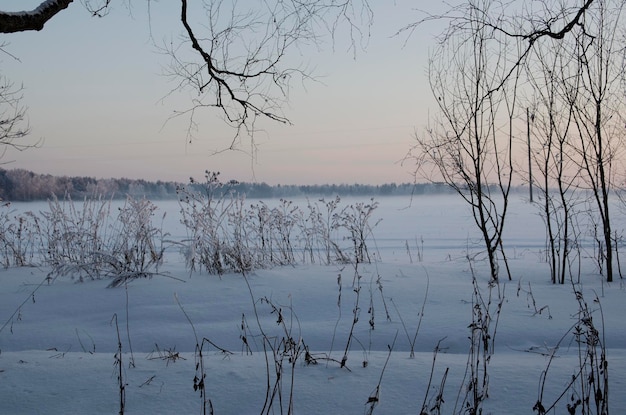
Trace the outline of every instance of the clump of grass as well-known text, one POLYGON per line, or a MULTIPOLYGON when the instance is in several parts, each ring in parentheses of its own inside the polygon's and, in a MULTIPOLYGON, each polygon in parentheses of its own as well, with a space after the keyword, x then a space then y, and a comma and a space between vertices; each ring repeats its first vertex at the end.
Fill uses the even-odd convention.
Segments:
POLYGON ((463 385, 459 390, 457 397, 457 407, 461 394, 463 397, 460 403, 463 412, 474 415, 482 413, 483 402, 489 397, 489 364, 495 351, 495 342, 499 318, 505 298, 504 289, 500 290, 500 286, 497 280, 492 280, 489 284, 486 297, 480 287, 470 261, 470 267, 472 271, 472 283, 473 287, 472 298, 472 320, 468 327, 470 331, 470 344, 463 385), (495 290, 497 297, 493 296, 495 290))
POLYGON ((609 413, 609 378, 607 354, 604 336, 604 317, 599 297, 594 295, 593 304, 595 308, 590 307, 585 299, 581 289, 572 283, 574 294, 578 303, 577 320, 561 338, 550 353, 548 363, 540 377, 538 398, 532 410, 539 415, 545 415, 556 409, 558 404, 565 400, 565 408, 569 414, 576 414, 579 409, 581 414, 592 415, 604 415, 609 413), (550 368, 560 346, 567 338, 572 338, 576 344, 579 364, 560 394, 550 403, 545 403, 545 389, 550 368), (597 326, 593 318, 596 311, 599 315, 601 324, 597 326))
POLYGON ((419 415, 440 415, 443 403, 444 403, 443 394, 446 381, 449 370, 449 368, 446 369, 443 375, 439 386, 437 389, 437 394, 431 398, 429 394, 431 389, 438 354, 442 349, 441 344, 445 337, 438 341, 433 353, 433 359, 426 391, 419 415))
POLYGON ((160 349, 157 343, 155 345, 155 349, 147 356, 147 360, 160 360, 165 361, 167 367, 170 363, 174 363, 180 360, 186 360, 176 349, 175 347, 160 349))
POLYGON ((116 376, 118 385, 119 409, 118 415, 124 415, 125 410, 126 398, 126 387, 127 385, 124 380, 123 368, 123 364, 122 343, 118 323, 117 314, 114 314, 110 324, 115 324, 118 345, 116 354, 114 356, 114 365, 116 369, 116 376))
POLYGON ((424 297, 421 308, 419 312, 419 316, 418 323, 413 336, 410 336, 405 322, 396 304, 391 300, 392 305, 393 305, 398 316, 410 346, 410 357, 412 360, 415 356, 415 346, 424 316, 426 303, 427 302, 430 283, 430 279, 428 274, 426 271, 426 280, 427 282, 424 294, 424 297))
POLYGON ((366 414, 371 415, 373 414, 375 408, 378 404, 380 400, 380 393, 383 377, 390 359, 395 343, 397 339, 397 331, 396 334, 391 345, 388 345, 388 352, 387 357, 384 364, 379 377, 378 382, 375 388, 368 398, 366 404, 366 414))
MULTIPOLYGON (((346 367, 348 356, 352 343, 355 338, 354 330, 359 321, 361 309, 360 302, 362 286, 361 282, 362 276, 359 270, 359 262, 357 261, 353 264, 354 268, 353 286, 352 287, 355 294, 355 300, 352 312, 352 319, 341 362, 340 367, 342 368, 346 367)), ((363 365, 367 365, 366 360, 364 360, 363 365)))
POLYGON ((541 315, 544 311, 548 311, 547 312, 548 319, 552 319, 552 314, 551 316, 549 305, 545 305, 540 307, 538 307, 532 291, 532 288, 530 282, 528 284, 528 289, 522 288, 521 283, 521 279, 519 282, 518 280, 517 297, 519 297, 521 293, 525 293, 527 301, 527 307, 533 310, 534 314, 532 315, 541 315))
MULTIPOLYGON (((421 236, 419 242, 416 236, 415 240, 416 256, 416 261, 420 263, 423 262, 424 258, 424 240, 421 236)), ((412 254, 410 245, 408 240, 405 240, 405 248, 411 264, 414 262, 413 256, 412 254)))

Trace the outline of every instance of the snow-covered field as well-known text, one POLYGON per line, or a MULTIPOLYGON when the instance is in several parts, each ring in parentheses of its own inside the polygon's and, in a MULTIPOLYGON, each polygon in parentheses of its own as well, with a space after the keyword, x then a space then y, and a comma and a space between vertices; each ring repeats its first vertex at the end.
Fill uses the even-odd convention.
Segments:
MULTIPOLYGON (((530 414, 539 399, 547 410, 555 401, 554 414, 567 413, 566 405, 577 401, 589 379, 580 378, 569 388, 573 376, 579 373, 589 345, 578 342, 570 330, 579 323, 580 306, 573 289, 582 291, 602 343, 595 351, 606 351, 610 413, 626 414, 626 293, 623 279, 610 284, 603 283, 589 258, 584 258, 581 285, 551 285, 548 264, 542 260, 545 238, 542 221, 533 206, 514 194, 504 243, 509 255, 513 281, 503 280, 490 289, 487 263, 482 258, 469 208, 453 195, 381 198, 373 217, 382 219, 368 243, 377 258, 372 264, 322 266, 310 264, 259 270, 247 274, 209 275, 187 271, 183 257, 174 249, 168 251, 159 276, 131 281, 123 287, 106 288, 110 280, 77 282, 66 276, 47 284, 47 268, 11 268, 0 271, 0 414, 111 414, 120 412, 120 367, 126 414, 203 414, 203 396, 195 387, 204 374, 205 396, 215 414, 288 413, 291 398, 294 414, 363 414, 419 414, 425 402, 425 413, 466 413, 463 406, 472 374, 468 367, 473 309, 490 313, 489 343, 493 350, 475 357, 480 369, 487 356, 488 394, 482 405, 484 414, 530 414), (476 307, 472 274, 484 303, 476 307), (202 343, 202 357, 197 353, 196 342, 202 343), (438 412, 437 396, 441 391, 443 399, 438 412)), ((159 209, 168 212, 165 223, 173 238, 184 239, 176 202, 158 202, 159 209)), ((44 204, 16 204, 18 210, 46 209, 44 204)), ((626 229, 626 222, 617 215, 614 230, 626 229)))

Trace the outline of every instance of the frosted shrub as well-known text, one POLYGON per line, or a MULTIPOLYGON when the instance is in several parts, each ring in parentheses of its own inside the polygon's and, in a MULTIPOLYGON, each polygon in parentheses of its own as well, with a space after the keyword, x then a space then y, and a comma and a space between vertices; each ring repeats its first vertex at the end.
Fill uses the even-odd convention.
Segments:
POLYGON ((327 202, 322 199, 323 209, 313 202, 308 204, 308 214, 288 200, 281 199, 276 207, 270 207, 262 201, 245 208, 245 197, 228 190, 228 185, 220 182, 217 173, 206 172, 206 182, 199 191, 193 179, 189 187, 178 187, 181 220, 187 231, 187 237, 182 243, 187 265, 191 272, 205 270, 211 274, 223 274, 227 272, 243 272, 260 268, 318 261, 325 264, 357 262, 372 262, 367 242, 372 236, 372 231, 376 224, 370 226, 370 220, 379 203, 357 203, 346 207, 339 211, 339 197, 327 202))
POLYGON ((356 262, 365 263, 371 263, 371 259, 367 244, 367 239, 373 234, 373 229, 380 221, 376 222, 372 227, 370 224, 370 220, 374 211, 375 211, 379 204, 372 199, 370 203, 366 203, 360 202, 344 207, 341 212, 333 215, 333 227, 347 231, 346 239, 350 240, 352 244, 353 256, 351 259, 356 262))
POLYGON ((106 252, 110 244, 110 215, 111 201, 96 197, 89 199, 85 199, 80 205, 69 199, 60 201, 55 197, 48 202, 49 212, 42 212, 47 229, 45 233, 47 237, 47 262, 51 266, 53 275, 72 275, 82 279, 86 277, 93 279, 99 278, 102 270, 107 265, 106 252))
POLYGON ((315 263, 317 259, 320 263, 328 265, 336 263, 347 263, 351 262, 349 253, 345 251, 351 247, 341 247, 338 242, 343 239, 340 235, 339 226, 337 226, 337 216, 336 211, 340 204, 341 197, 337 196, 327 202, 324 198, 317 201, 322 204, 321 208, 317 202, 313 203, 309 201, 307 205, 308 211, 308 215, 302 213, 299 217, 301 231, 300 236, 301 249, 303 253, 303 262, 315 263))
POLYGON ((115 286, 130 278, 145 277, 157 271, 162 259, 164 250, 162 230, 151 223, 157 206, 147 200, 136 200, 129 197, 123 207, 119 207, 117 217, 112 216, 110 201, 99 198, 86 199, 80 204, 76 204, 70 199, 60 201, 56 198, 49 201, 49 212, 42 212, 45 221, 47 240, 46 259, 51 268, 51 275, 68 275, 75 276, 81 280, 85 278, 96 279, 104 277, 116 277, 110 285, 115 286))
POLYGON ((252 204, 245 214, 245 225, 248 230, 248 236, 254 247, 258 261, 262 264, 268 264, 273 262, 273 243, 271 225, 271 209, 262 201, 257 204, 252 204))
POLYGON ((21 214, 15 215, 11 208, 9 203, 3 203, 0 207, 2 210, 0 214, 0 263, 6 268, 12 266, 29 266, 38 265, 40 259, 39 252, 41 248, 41 231, 39 218, 31 212, 26 212, 21 214))
POLYGON ((244 207, 245 197, 237 197, 232 199, 228 216, 228 229, 231 230, 232 235, 229 239, 229 244, 225 247, 225 253, 224 257, 230 268, 239 272, 245 272, 263 265, 259 262, 259 258, 255 255, 256 249, 250 234, 250 230, 247 224, 246 219, 247 212, 244 207))
POLYGON ((251 205, 249 209, 245 209, 245 197, 231 192, 219 181, 217 173, 207 172, 203 191, 195 191, 186 187, 179 188, 179 197, 181 220, 187 230, 188 235, 184 243, 184 253, 188 267, 193 271, 204 269, 209 273, 220 275, 227 272, 243 272, 258 268, 295 263, 294 244, 297 220, 300 210, 288 201, 282 199, 279 207, 270 209, 264 202, 251 205))
POLYGON ((257 259, 257 265, 261 267, 267 267, 279 265, 292 265, 297 263, 296 252, 301 249, 298 244, 301 233, 307 231, 302 228, 302 211, 290 201, 281 198, 278 206, 273 208, 268 207, 263 201, 253 205, 245 212, 245 225, 248 230, 249 243, 252 250, 257 259))
POLYGON ((105 272, 116 276, 110 286, 116 286, 129 279, 144 277, 148 277, 153 273, 158 272, 158 267, 162 263, 164 251, 164 238, 167 234, 163 234, 162 227, 156 227, 152 220, 158 207, 150 201, 145 199, 135 199, 128 197, 124 206, 119 209, 109 253, 107 257, 108 263, 105 272))
POLYGON ((337 196, 329 201, 322 199, 318 200, 324 205, 322 209, 315 203, 308 203, 309 214, 306 227, 306 246, 309 251, 309 256, 313 264, 314 252, 317 252, 321 263, 328 265, 335 263, 347 263, 351 261, 348 256, 335 240, 341 239, 338 236, 337 216, 336 211, 340 204, 341 197, 337 196))
POLYGON ((302 214, 301 210, 290 201, 284 199, 280 199, 280 205, 273 210, 274 216, 278 250, 280 257, 279 259, 281 264, 293 264, 296 262, 294 254, 294 245, 292 241, 297 224, 302 214))
MULTIPOLYGON (((341 209, 339 196, 329 201, 319 200, 322 204, 308 203, 308 213, 290 201, 282 198, 273 208, 262 202, 246 205, 246 198, 232 191, 218 180, 218 174, 206 172, 206 184, 177 188, 181 222, 188 233, 182 241, 168 241, 180 246, 188 268, 191 272, 204 270, 210 274, 239 273, 255 269, 303 263, 339 264, 372 262, 367 242, 372 238, 372 231, 376 224, 370 225, 373 213, 378 206, 377 202, 351 204, 341 209)), ((130 278, 147 277, 157 272, 163 260, 166 236, 161 227, 152 223, 158 207, 148 200, 128 197, 123 206, 113 210, 111 200, 94 197, 77 203, 69 198, 62 200, 55 198, 48 201, 48 210, 38 215, 28 212, 14 216, 6 204, 0 212, 0 264, 5 267, 44 264, 51 266, 50 276, 70 275, 81 280, 114 277, 113 287, 130 278)))
POLYGON ((181 219, 188 233, 187 238, 184 242, 185 247, 183 251, 187 265, 191 271, 204 269, 211 274, 222 274, 229 271, 242 271, 231 267, 238 262, 233 260, 233 249, 229 232, 229 213, 235 205, 236 197, 232 195, 222 196, 220 191, 223 186, 218 177, 219 173, 206 172, 206 182, 202 193, 185 187, 179 187, 178 191, 181 219))

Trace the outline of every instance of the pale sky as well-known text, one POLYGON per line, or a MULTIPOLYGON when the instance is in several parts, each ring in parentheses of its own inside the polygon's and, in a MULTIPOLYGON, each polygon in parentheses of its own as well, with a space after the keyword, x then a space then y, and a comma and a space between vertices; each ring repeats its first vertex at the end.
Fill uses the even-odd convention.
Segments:
MULTIPOLYGON (((0 54, 0 70, 8 79, 25 87, 23 104, 27 106, 31 130, 30 141, 42 140, 41 147, 21 152, 9 151, 3 158, 4 168, 20 168, 56 175, 135 178, 187 181, 190 176, 201 178, 205 170, 221 171, 222 178, 282 184, 362 183, 373 184, 413 181, 411 168, 399 163, 412 145, 414 131, 426 125, 428 111, 435 107, 426 80, 427 55, 437 29, 427 25, 404 44, 405 38, 392 36, 401 26, 420 19, 414 7, 430 7, 411 0, 374 2, 374 25, 369 45, 354 58, 341 38, 334 49, 327 43, 322 51, 294 57, 314 67, 319 83, 294 83, 285 115, 293 122, 292 127, 264 121, 264 131, 255 135, 257 150, 255 159, 244 152, 212 153, 228 146, 234 133, 220 118, 218 112, 204 112, 193 142, 187 143, 187 118, 168 120, 173 111, 185 109, 189 105, 188 97, 180 94, 164 99, 173 86, 162 73, 170 58, 157 53, 150 38, 150 20, 156 42, 180 34, 178 1, 152 2, 150 19, 144 1, 134 0, 131 14, 123 0, 114 0, 110 14, 103 18, 92 18, 79 1, 49 21, 43 31, 0 35, 7 51, 20 60, 0 54)), ((33 8, 39 1, 0 0, 0 9, 14 11, 33 8)), ((240 149, 250 150, 245 136, 240 149)))

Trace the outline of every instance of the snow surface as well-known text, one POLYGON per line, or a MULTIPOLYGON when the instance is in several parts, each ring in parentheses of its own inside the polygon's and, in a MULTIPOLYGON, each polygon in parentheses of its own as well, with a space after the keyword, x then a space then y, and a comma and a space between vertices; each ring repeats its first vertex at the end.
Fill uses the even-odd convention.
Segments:
MULTIPOLYGON (((470 263, 467 258, 481 251, 468 208, 455 195, 381 198, 374 217, 382 219, 369 246, 378 253, 376 263, 359 265, 362 287, 359 298, 360 313, 345 369, 339 366, 346 346, 357 298, 353 287, 354 267, 307 265, 259 270, 248 275, 252 298, 243 275, 190 275, 179 252, 169 251, 162 271, 168 275, 132 281, 125 287, 110 289, 106 280, 78 283, 66 276, 45 284, 46 268, 19 268, 0 271, 0 325, 6 324, 0 333, 0 414, 111 414, 119 412, 116 316, 120 334, 126 414, 202 414, 202 397, 193 387, 197 360, 195 334, 214 343, 203 347, 207 394, 215 414, 259 414, 263 408, 268 373, 259 325, 269 337, 283 335, 268 301, 279 307, 294 339, 301 339, 319 363, 307 366, 302 356, 295 364, 293 402, 295 414, 363 414, 382 376, 375 414, 418 414, 427 393, 429 402, 438 392, 445 369, 449 369, 443 392, 442 414, 453 414, 459 393, 463 397, 472 310, 472 269, 485 297, 488 293, 488 268, 481 255, 470 263), (419 324, 413 359, 410 355, 410 342, 419 324), (418 263, 417 252, 423 242, 423 260, 418 263), (252 353, 245 349, 241 336, 245 334, 252 353), (440 340, 429 390, 435 348, 440 340), (369 325, 373 306, 375 330, 369 325), (375 281, 380 276, 382 295, 375 281), (339 300, 339 274, 342 288, 339 300)), ((551 285, 548 266, 541 258, 545 239, 542 222, 534 207, 517 194, 513 199, 505 241, 514 281, 503 280, 497 288, 505 297, 495 339, 495 350, 488 367, 490 393, 483 406, 485 414, 530 414, 538 396, 542 374, 550 364, 542 402, 549 405, 557 399, 579 367, 578 346, 571 335, 566 337, 551 360, 547 355, 576 321, 578 306, 571 284, 551 285)), ((626 295, 623 280, 605 284, 587 258, 582 275, 582 291, 593 307, 596 326, 601 328, 597 295, 605 318, 602 331, 607 349, 611 414, 626 414, 626 295)), ((183 238, 175 202, 158 202, 159 208, 168 212, 166 226, 174 238, 183 238)), ((277 397, 269 413, 287 413, 291 368, 285 360, 281 408, 277 397)), ((559 401, 553 413, 565 414, 570 392, 559 401)), ((45 204, 17 204, 18 210, 46 209, 45 204)), ((273 357, 269 355, 269 380, 275 380, 273 357)), ((624 218, 616 217, 615 229, 625 228, 624 218)))

